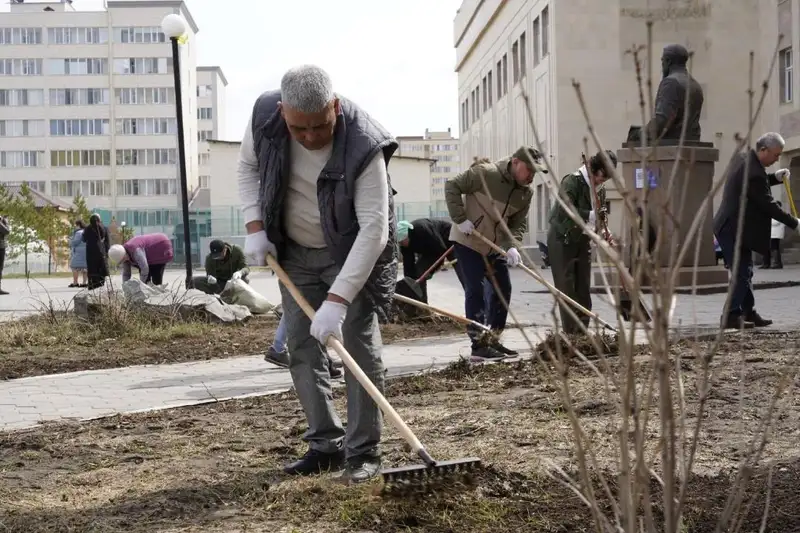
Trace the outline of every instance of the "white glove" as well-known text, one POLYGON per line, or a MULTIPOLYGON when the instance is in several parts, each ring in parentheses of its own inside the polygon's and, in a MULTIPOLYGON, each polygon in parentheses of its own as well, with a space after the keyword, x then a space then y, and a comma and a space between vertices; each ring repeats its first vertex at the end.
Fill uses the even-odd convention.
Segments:
POLYGON ((596 212, 593 210, 589 212, 589 215, 587 223, 588 226, 593 227, 596 223, 596 212))
POLYGON ((329 337, 332 336, 343 342, 342 326, 348 310, 347 306, 341 303, 325 300, 317 311, 310 327, 310 334, 325 346, 329 337))
POLYGON ((507 266, 512 267, 516 267, 520 265, 522 261, 521 255, 516 248, 510 248, 506 253, 507 266))
POLYGON ((277 259, 277 250, 274 244, 270 242, 265 231, 260 231, 255 233, 247 234, 244 245, 244 254, 257 266, 266 266, 266 255, 268 254, 277 259))
POLYGON ((800 232, 800 218, 796 218, 797 223, 798 221, 798 225, 795 229, 799 234, 800 232))
POLYGON ((236 271, 232 276, 231 281, 237 281, 241 279, 242 277, 242 275, 240 271, 236 271))
POLYGON ((208 284, 212 285, 216 285, 217 283, 217 279, 213 276, 209 275, 208 277, 207 275, 207 280, 208 284))
POLYGON ((777 170, 774 175, 776 179, 782 182, 787 178, 790 176, 790 170, 785 168, 784 168, 777 170))
POLYGON ((464 222, 457 224, 458 229, 463 233, 466 235, 471 235, 475 228, 473 224, 470 220, 465 220, 464 222))

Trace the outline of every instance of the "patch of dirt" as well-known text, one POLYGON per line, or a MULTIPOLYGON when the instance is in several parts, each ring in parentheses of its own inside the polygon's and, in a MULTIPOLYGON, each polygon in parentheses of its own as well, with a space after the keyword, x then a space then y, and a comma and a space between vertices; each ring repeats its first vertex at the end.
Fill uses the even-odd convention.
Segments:
MULTIPOLYGON (((105 324, 97 325, 66 314, 55 318, 40 316, 4 324, 0 329, 0 380, 85 370, 116 368, 134 365, 175 363, 232 357, 263 353, 273 340, 279 321, 274 315, 258 316, 242 324, 215 324, 196 321, 162 322, 146 322, 139 317, 132 317, 128 324, 111 327, 105 324)), ((388 344, 430 336, 454 335, 465 331, 463 326, 451 320, 437 317, 421 317, 406 322, 381 325, 383 343, 388 344)))
MULTIPOLYGON (((484 462, 469 484, 437 484, 433 493, 412 491, 392 496, 378 496, 379 482, 349 488, 331 475, 302 479, 286 478, 279 468, 305 451, 300 438, 306 426, 302 408, 292 393, 105 419, 81 424, 49 424, 32 431, 0 434, 0 531, 27 533, 74 531, 177 532, 362 532, 505 533, 509 531, 578 532, 595 531, 591 513, 575 494, 550 476, 554 465, 573 475, 576 471, 576 438, 570 423, 576 419, 598 464, 591 470, 600 509, 612 518, 611 503, 599 481, 602 477, 615 499, 620 491, 618 470, 621 420, 615 382, 630 370, 639 395, 639 421, 646 410, 651 418, 639 435, 654 473, 660 471, 658 394, 648 410, 641 402, 653 369, 649 357, 639 355, 629 368, 609 358, 608 373, 599 375, 590 365, 573 360, 568 378, 571 403, 565 403, 559 377, 544 360, 476 366, 456 362, 443 372, 389 381, 387 396, 433 455, 440 459, 477 456, 484 462)), ((712 533, 735 486, 741 489, 741 531, 758 531, 768 497, 767 532, 787 533, 800 531, 800 514, 796 513, 800 467, 797 449, 800 406, 792 394, 781 397, 762 458, 750 462, 751 480, 736 484, 736 471, 767 418, 776 386, 796 373, 800 333, 782 334, 756 332, 727 336, 710 366, 711 391, 703 415, 694 468, 686 493, 685 532, 712 533)), ((711 343, 678 343, 671 348, 671 379, 680 371, 684 389, 684 419, 689 428, 697 421, 704 357, 711 343)), ((385 467, 418 463, 396 432, 387 427, 383 441, 385 467)), ((660 521, 662 496, 659 482, 649 481, 652 514, 660 521)), ((343 389, 333 391, 339 412, 345 414, 343 389)))

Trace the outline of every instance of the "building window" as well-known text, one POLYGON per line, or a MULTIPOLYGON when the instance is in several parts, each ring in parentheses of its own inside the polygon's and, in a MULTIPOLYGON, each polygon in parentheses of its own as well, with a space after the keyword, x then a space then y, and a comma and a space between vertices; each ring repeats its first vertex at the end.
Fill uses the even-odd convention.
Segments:
POLYGON ((159 105, 174 104, 175 100, 175 93, 174 88, 163 88, 131 88, 115 89, 116 102, 119 104, 130 105, 159 105))
POLYGON ((45 120, 0 120, 0 137, 40 137, 45 135, 45 120))
POLYGON ((44 105, 44 91, 41 89, 0 89, 0 107, 38 106, 44 105))
POLYGON ((118 58, 114 60, 114 73, 122 75, 172 74, 173 72, 173 60, 170 58, 118 58))
POLYGON ((207 141, 211 139, 213 139, 213 131, 211 130, 201 130, 199 131, 198 132, 198 141, 202 142, 207 141))
POLYGON ((51 182, 51 195, 56 197, 73 198, 79 194, 84 197, 95 196, 111 196, 111 180, 84 180, 80 181, 74 180, 55 180, 51 182))
POLYGON ((201 120, 211 120, 213 117, 213 109, 209 107, 200 107, 202 108, 198 108, 198 114, 197 118, 201 120))
POLYGON ((490 70, 487 76, 487 96, 488 106, 491 110, 493 103, 493 72, 490 70))
POLYGON ((475 89, 475 94, 474 98, 475 102, 475 115, 474 120, 478 120, 481 116, 481 106, 480 108, 481 99, 480 84, 475 89))
POLYGON ((39 76, 43 74, 43 59, 2 59, 0 62, 0 76, 39 76))
POLYGON ((54 106, 87 105, 105 105, 109 104, 109 89, 104 89, 87 88, 85 89, 50 89, 49 94, 49 105, 54 106))
POLYGON ((119 166, 143 166, 166 165, 173 165, 177 164, 178 158, 176 149, 122 149, 116 151, 116 164, 119 166))
POLYGON ((461 104, 461 129, 462 133, 468 131, 468 100, 464 100, 461 104))
POLYGON ((210 176, 208 175, 200 175, 199 178, 199 187, 207 189, 210 188, 210 176))
POLYGON ((526 34, 524 31, 519 38, 520 70, 520 79, 524 79, 526 75, 527 65, 527 57, 526 46, 527 48, 526 34))
POLYGON ((497 98, 498 100, 503 96, 502 71, 502 61, 498 61, 496 66, 497 74, 497 98))
POLYGON ((198 155, 198 159, 199 165, 208 165, 210 162, 210 154, 206 153, 202 153, 198 155))
POLYGON ((541 23, 542 43, 541 48, 542 58, 549 56, 549 7, 545 7, 542 11, 541 16, 541 23))
POLYGON ((87 167, 110 166, 111 162, 111 154, 110 150, 51 150, 50 167, 87 167))
POLYGON ((119 43, 141 43, 145 44, 152 43, 163 43, 167 42, 166 38, 160 27, 114 27, 114 42, 119 43))
POLYGON ((42 44, 42 28, 0 28, 0 45, 21 45, 42 44))
POLYGON ((120 196, 172 196, 177 195, 177 179, 127 179, 117 180, 117 194, 120 196))
POLYGON ((504 54, 502 60, 502 75, 501 77, 503 81, 503 85, 502 89, 503 89, 502 95, 505 96, 508 91, 508 61, 507 54, 504 54))
POLYGON ((103 44, 108 42, 108 32, 107 28, 95 27, 55 27, 48 29, 48 44, 103 44))
POLYGON ((197 86, 197 96, 200 97, 211 97, 213 94, 213 89, 212 85, 201 85, 197 86))
POLYGON ((46 181, 30 181, 24 180, 22 181, 0 181, 0 184, 7 186, 18 186, 27 185, 29 189, 46 195, 46 181))
POLYGON ((0 168, 4 168, 8 169, 15 168, 41 168, 45 166, 45 151, 30 151, 0 151, 0 168))
POLYGON ((110 134, 110 127, 108 119, 56 119, 50 121, 50 136, 101 136, 110 134))
POLYGON ((487 78, 485 75, 482 80, 482 98, 483 112, 485 113, 488 109, 488 104, 487 99, 488 95, 487 86, 487 78))
POLYGON ((780 73, 779 86, 781 103, 787 103, 792 102, 793 96, 793 56, 791 46, 780 51, 779 55, 780 73))
POLYGON ((541 57, 540 47, 541 39, 541 28, 540 17, 536 17, 533 23, 533 66, 536 67, 540 63, 541 57))
POLYGON ((520 77, 519 49, 519 42, 515 41, 512 46, 512 71, 513 79, 512 86, 518 84, 520 77))
POLYGON ((116 134, 121 135, 169 135, 177 133, 177 128, 176 119, 172 118, 129 118, 125 119, 117 119, 115 124, 116 134))
POLYGON ((102 75, 108 73, 108 58, 70 58, 68 59, 47 59, 47 73, 51 75, 102 75))

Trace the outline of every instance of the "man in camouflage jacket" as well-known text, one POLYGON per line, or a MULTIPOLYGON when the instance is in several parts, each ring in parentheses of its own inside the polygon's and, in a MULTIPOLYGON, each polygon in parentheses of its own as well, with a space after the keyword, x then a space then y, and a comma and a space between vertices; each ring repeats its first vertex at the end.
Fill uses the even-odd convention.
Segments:
MULTIPOLYGON (((462 275, 465 291, 465 313, 467 318, 487 325, 499 336, 505 327, 508 313, 503 301, 510 302, 511 285, 508 267, 519 266, 522 257, 513 243, 521 241, 527 229, 527 218, 532 196, 530 185, 537 170, 547 172, 541 165, 541 154, 536 150, 524 147, 516 151, 513 156, 493 163, 479 163, 445 183, 445 199, 453 224, 450 236, 462 275), (502 298, 493 291, 487 305, 484 298, 484 280, 487 276, 487 263, 500 290, 502 298), (476 230, 506 250, 506 256, 497 253, 472 233, 476 230), (513 237, 509 238, 498 217, 497 212, 507 225, 513 237)), ((480 341, 481 330, 469 327, 467 332, 472 340, 471 361, 499 360, 518 353, 505 347, 497 339, 489 344, 480 341)))
MULTIPOLYGON (((591 258, 590 239, 557 201, 551 210, 549 217, 550 226, 547 239, 548 253, 552 268, 554 286, 563 293, 588 309, 592 310, 591 287, 591 258)), ((559 194, 567 203, 571 203, 574 209, 590 227, 594 226, 597 220, 592 187, 596 187, 599 206, 605 206, 605 189, 603 185, 611 176, 611 171, 606 168, 602 155, 598 153, 590 158, 588 170, 585 165, 562 178, 559 194)), ((563 332, 568 333, 578 333, 582 331, 581 324, 572 319, 566 306, 559 306, 563 332)), ((575 308, 571 309, 585 326, 589 326, 589 318, 575 308)), ((613 166, 617 167, 617 158, 610 150, 605 153, 613 166)))

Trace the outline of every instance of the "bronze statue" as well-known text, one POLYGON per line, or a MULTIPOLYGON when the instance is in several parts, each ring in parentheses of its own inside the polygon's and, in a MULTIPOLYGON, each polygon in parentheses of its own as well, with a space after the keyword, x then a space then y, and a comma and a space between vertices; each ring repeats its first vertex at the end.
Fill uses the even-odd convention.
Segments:
MULTIPOLYGON (((649 142, 657 141, 676 141, 680 139, 684 121, 687 121, 684 141, 695 142, 700 141, 701 131, 699 120, 704 100, 703 91, 700 85, 687 71, 687 63, 689 59, 689 52, 683 45, 674 44, 664 47, 661 60, 663 77, 658 87, 653 117, 643 130, 649 142), (689 95, 687 100, 687 90, 689 95)), ((627 138, 629 142, 641 142, 642 128, 632 127, 627 138)))

